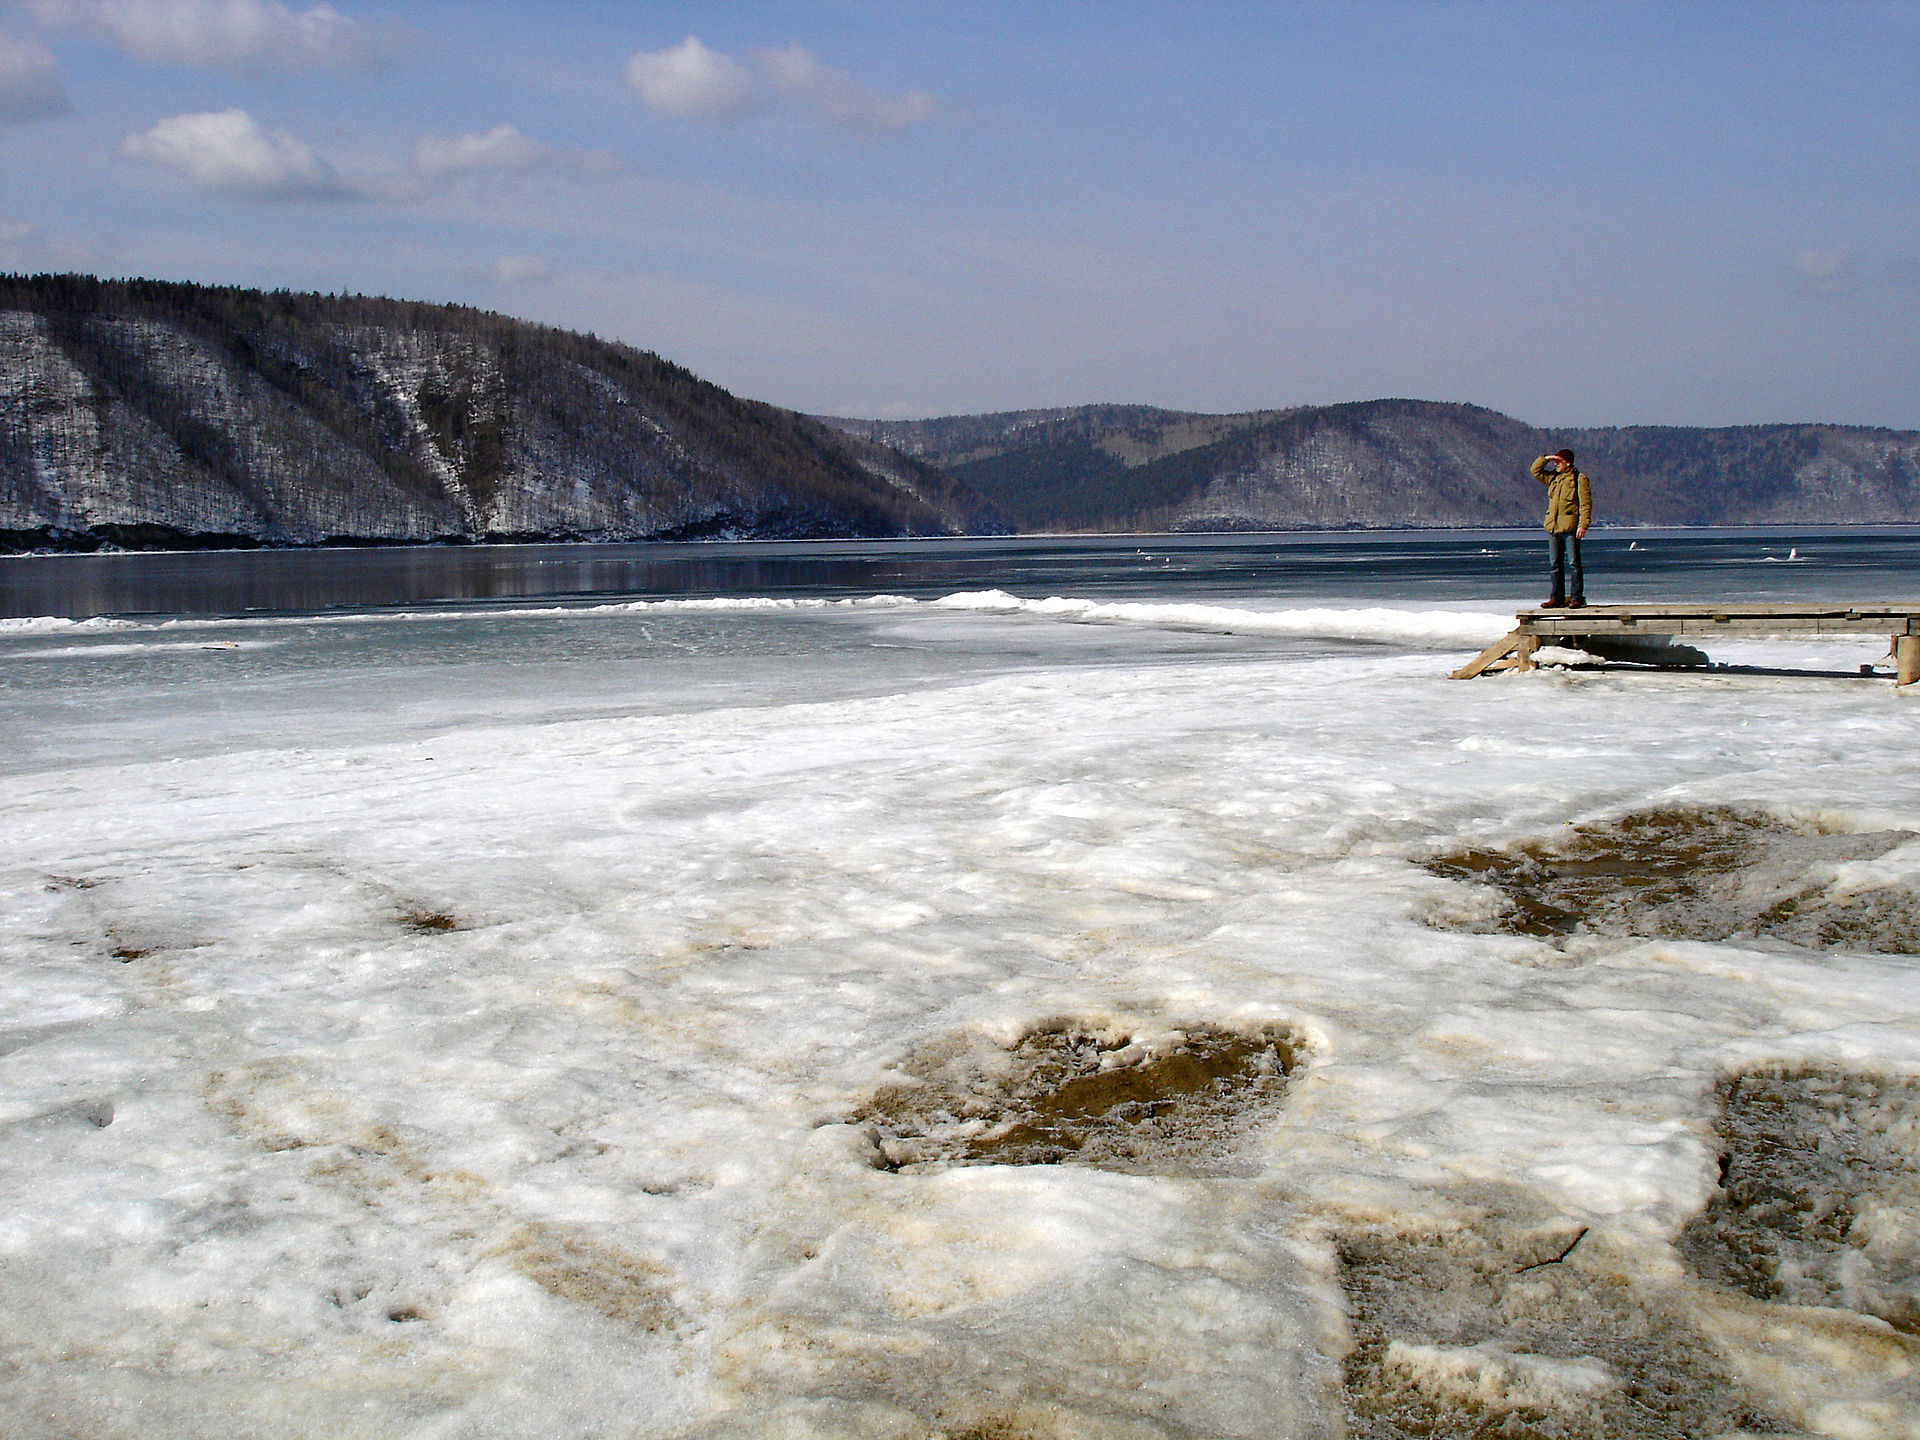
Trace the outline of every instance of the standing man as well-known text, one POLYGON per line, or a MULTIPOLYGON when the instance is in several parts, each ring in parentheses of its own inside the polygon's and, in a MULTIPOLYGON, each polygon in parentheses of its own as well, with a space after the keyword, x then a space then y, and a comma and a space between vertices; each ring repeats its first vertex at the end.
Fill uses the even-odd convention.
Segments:
POLYGON ((1547 487, 1548 509, 1543 528, 1548 532, 1551 573, 1551 595, 1542 608, 1579 608, 1585 605, 1581 543, 1589 528, 1592 507, 1588 476, 1574 467, 1574 452, 1563 448, 1553 454, 1541 456, 1531 463, 1530 474, 1547 487))

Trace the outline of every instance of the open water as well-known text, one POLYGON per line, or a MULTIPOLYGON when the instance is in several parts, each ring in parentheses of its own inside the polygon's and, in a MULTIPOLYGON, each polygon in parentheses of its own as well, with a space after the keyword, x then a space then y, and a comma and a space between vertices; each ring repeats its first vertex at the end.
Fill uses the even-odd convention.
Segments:
MULTIPOLYGON (((843 597, 885 593, 927 598, 952 592, 998 589, 1029 597, 1303 599, 1376 598, 1434 603, 1525 597, 1541 587, 1544 545, 1540 532, 1503 530, 659 544, 484 546, 22 556, 0 559, 0 617, 279 612, 552 598, 843 597)), ((1916 593, 1920 530, 1891 528, 1596 531, 1586 545, 1592 599, 1699 598, 1749 602, 1806 598, 1893 599, 1916 593)))

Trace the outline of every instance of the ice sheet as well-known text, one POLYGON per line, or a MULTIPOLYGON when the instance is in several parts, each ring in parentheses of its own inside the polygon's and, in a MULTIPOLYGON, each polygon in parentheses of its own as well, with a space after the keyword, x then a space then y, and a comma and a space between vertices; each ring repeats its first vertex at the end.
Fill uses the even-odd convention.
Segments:
MULTIPOLYGON (((1920 1068, 1920 988, 1905 958, 1649 942, 1547 942, 1435 928, 1464 890, 1413 863, 1440 848, 1534 836, 1648 803, 1757 805, 1846 827, 1920 829, 1913 700, 1854 677, 1848 648, 1752 649, 1824 674, 1548 672, 1451 683, 1444 672, 1499 614, 1364 607, 1284 612, 970 598, 951 603, 685 611, 643 606, 230 625, 260 648, 131 653, 127 627, 95 627, 113 651, 32 656, 73 625, 9 631, 0 700, 8 727, 0 1055, 0 1342, 13 1369, 0 1409, 7 1435, 276 1436, 925 1435, 998 1425, 1017 1435, 1335 1435, 1346 1324, 1330 1238, 1343 1227, 1477 1212, 1589 1226, 1609 1263, 1655 1275, 1715 1182, 1709 1099, 1722 1069, 1785 1057, 1908 1074, 1920 1068), (946 1036, 989 1048, 1055 1016, 1163 1032, 1182 1023, 1290 1027, 1306 1045, 1285 1106, 1222 1179, 1003 1166, 901 1176, 872 1168, 853 1111, 921 1045, 946 1036)), ((1810 1429, 1912 1435, 1914 1399, 1892 1364, 1830 1344, 1818 1363, 1773 1359, 1810 1429)), ((1711 1311, 1736 1351, 1759 1322, 1711 1311)))

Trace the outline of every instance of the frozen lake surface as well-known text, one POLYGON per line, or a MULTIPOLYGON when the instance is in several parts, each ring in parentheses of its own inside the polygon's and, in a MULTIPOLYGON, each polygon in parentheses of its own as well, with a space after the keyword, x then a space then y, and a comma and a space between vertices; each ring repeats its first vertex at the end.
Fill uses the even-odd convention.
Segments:
MULTIPOLYGON (((1150 582, 1142 566, 1107 585, 809 591, 295 613, 1 621, 0 978, 0 1433, 17 1437, 1082 1437, 1733 1434, 1920 1436, 1920 1106, 1920 764, 1914 700, 1856 672, 1885 648, 1853 641, 1742 644, 1718 673, 1560 669, 1456 683, 1445 672, 1506 628, 1533 581, 1408 590, 1404 575, 1150 582), (1577 923, 1529 926, 1583 883, 1577 923)), ((1814 594, 1901 599, 1894 540, 1805 579, 1756 541, 1724 558, 1814 594)))

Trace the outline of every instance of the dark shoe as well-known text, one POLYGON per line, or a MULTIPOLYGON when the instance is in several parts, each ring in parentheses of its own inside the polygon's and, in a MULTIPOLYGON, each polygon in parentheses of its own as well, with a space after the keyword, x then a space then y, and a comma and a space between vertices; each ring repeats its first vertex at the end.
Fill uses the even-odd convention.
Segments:
POLYGON ((1576 596, 1569 599, 1565 602, 1566 608, 1584 608, 1587 602, 1581 597, 1576 596))
POLYGON ((1562 599, 1554 598, 1542 602, 1539 608, 1565 608, 1568 602, 1562 599))

